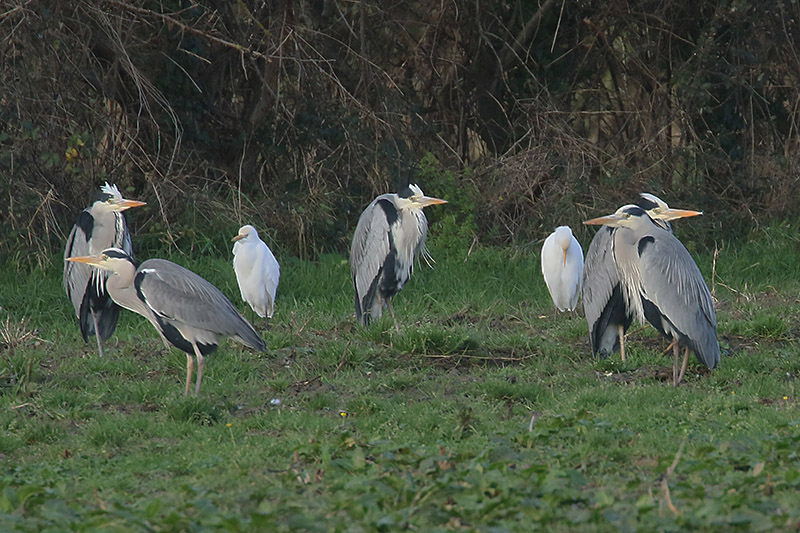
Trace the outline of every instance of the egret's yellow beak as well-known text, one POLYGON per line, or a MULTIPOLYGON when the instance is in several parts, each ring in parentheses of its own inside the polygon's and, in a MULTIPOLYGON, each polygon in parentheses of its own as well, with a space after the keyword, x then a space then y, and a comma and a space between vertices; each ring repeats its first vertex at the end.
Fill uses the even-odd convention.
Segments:
POLYGON ((233 242, 235 242, 240 240, 246 237, 246 235, 244 234, 238 234, 230 240, 233 242))
POLYGON ((563 266, 567 267, 566 266, 567 256, 567 251, 565 248, 563 251, 563 266))

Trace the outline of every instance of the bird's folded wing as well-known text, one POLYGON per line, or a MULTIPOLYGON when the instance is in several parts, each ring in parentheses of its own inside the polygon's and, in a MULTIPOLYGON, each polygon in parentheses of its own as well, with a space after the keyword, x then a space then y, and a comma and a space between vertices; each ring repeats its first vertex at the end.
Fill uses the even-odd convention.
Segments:
POLYGON ((229 335, 238 334, 242 325, 250 326, 242 318, 228 299, 212 284, 200 276, 187 269, 169 261, 158 259, 151 259, 143 263, 138 270, 135 282, 136 289, 149 307, 159 316, 181 322, 195 328, 205 329, 216 333, 229 335))
POLYGON ((63 284, 68 296, 72 302, 77 316, 80 309, 91 273, 91 268, 84 264, 66 261, 67 258, 85 256, 90 254, 87 235, 91 233, 94 221, 88 211, 82 211, 79 216, 69 235, 65 249, 64 260, 63 284))
POLYGON ((360 301, 366 295, 390 252, 389 224, 383 209, 377 204, 378 199, 368 207, 361 216, 354 234, 350 257, 351 273, 354 280, 357 295, 360 301))
POLYGON ((701 338, 709 325, 716 329, 716 318, 710 293, 699 269, 689 253, 677 238, 659 238, 641 248, 641 274, 645 297, 656 305, 659 309, 680 331, 691 338, 701 338))
POLYGON ((586 319, 590 326, 594 324, 601 315, 607 302, 611 297, 614 288, 620 281, 618 272, 612 251, 612 237, 613 233, 609 227, 602 227, 596 234, 589 246, 584 264, 582 293, 584 310, 586 319))

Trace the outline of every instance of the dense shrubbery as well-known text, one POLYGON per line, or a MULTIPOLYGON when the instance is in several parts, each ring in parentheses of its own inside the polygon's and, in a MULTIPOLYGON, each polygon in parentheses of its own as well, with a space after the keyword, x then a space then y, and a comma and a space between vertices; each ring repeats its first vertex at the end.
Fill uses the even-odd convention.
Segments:
POLYGON ((703 208, 713 218, 705 227, 745 228, 759 218, 791 216, 798 176, 798 5, 794 3, 753 4, 740 0, 680 3, 646 0, 627 2, 441 2, 429 0, 349 3, 334 0, 257 2, 77 0, 73 2, 11 0, 0 15, 0 173, 0 193, 8 206, 0 216, 1 252, 14 259, 25 250, 40 249, 39 261, 60 247, 76 213, 102 180, 113 181, 151 206, 134 217, 138 245, 151 252, 175 245, 184 251, 218 246, 211 237, 246 220, 269 229, 281 247, 301 256, 347 248, 348 236, 362 207, 376 194, 414 180, 430 193, 457 200, 439 216, 456 243, 505 242, 538 238, 558 222, 576 224, 583 217, 613 208, 644 189, 663 194, 670 202, 703 208))

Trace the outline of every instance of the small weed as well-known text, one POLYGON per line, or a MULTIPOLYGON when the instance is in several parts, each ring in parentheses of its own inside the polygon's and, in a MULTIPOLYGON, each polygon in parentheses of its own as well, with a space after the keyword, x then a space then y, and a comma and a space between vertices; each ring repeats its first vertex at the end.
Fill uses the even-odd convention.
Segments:
POLYGON ((182 396, 168 403, 166 407, 166 411, 173 420, 180 422, 186 422, 195 423, 201 425, 211 425, 219 422, 222 416, 222 411, 219 406, 209 399, 204 397, 182 396))

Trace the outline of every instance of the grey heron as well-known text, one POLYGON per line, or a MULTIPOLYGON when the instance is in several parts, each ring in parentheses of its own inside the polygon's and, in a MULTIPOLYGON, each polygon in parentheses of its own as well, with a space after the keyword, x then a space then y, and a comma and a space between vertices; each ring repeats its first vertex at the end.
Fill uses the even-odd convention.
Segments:
POLYGON ((97 254, 108 247, 118 247, 132 255, 131 237, 123 211, 129 208, 146 205, 144 202, 124 199, 116 186, 106 182, 100 189, 93 203, 79 214, 68 238, 64 254, 63 286, 72 303, 84 341, 88 342, 89 336, 96 336, 99 353, 103 357, 102 342, 108 339, 114 332, 119 317, 119 307, 110 299, 106 290, 107 273, 93 269, 81 264, 67 261, 71 257, 91 255, 97 254))
POLYGON ((86 264, 110 272, 106 285, 108 293, 115 303, 146 318, 155 327, 167 347, 171 344, 187 354, 187 374, 184 394, 188 395, 194 366, 193 354, 197 360, 197 373, 195 396, 199 393, 204 371, 205 357, 216 350, 220 336, 227 336, 257 351, 265 351, 266 346, 263 340, 253 328, 238 312, 230 301, 214 285, 188 269, 169 261, 161 259, 148 259, 137 268, 128 252, 118 248, 109 248, 94 256, 70 257, 68 261, 86 264))
POLYGON ((257 230, 251 224, 240 227, 238 234, 231 240, 235 243, 232 250, 234 256, 233 265, 242 300, 250 305, 254 312, 262 318, 272 318, 274 311, 274 304, 280 276, 280 266, 269 248, 259 237, 257 230))
POLYGON ((541 252, 541 268, 544 279, 556 308, 560 311, 575 311, 581 290, 584 261, 582 249, 579 243, 568 226, 559 226, 545 239, 541 252))
POLYGON ((716 334, 716 317, 710 292, 698 267, 682 243, 669 232, 655 224, 640 206, 626 204, 613 214, 588 220, 584 224, 603 224, 616 228, 612 236, 612 252, 620 274, 622 294, 625 305, 640 322, 647 321, 673 343, 673 386, 677 386, 684 377, 690 349, 700 361, 713 370, 719 364, 720 350, 716 334), (681 348, 684 352, 683 363, 679 365, 681 348))
MULTIPOLYGON (((589 330, 591 344, 594 356, 604 358, 619 349, 623 363, 626 359, 624 336, 633 319, 632 311, 626 307, 623 297, 618 268, 612 252, 614 227, 604 226, 595 235, 588 248, 583 274, 583 305, 589 330)), ((645 210, 655 224, 672 233, 672 229, 669 221, 680 218, 701 215, 699 211, 684 210, 671 208, 662 200, 656 196, 648 193, 641 193, 636 205, 645 210)))
POLYGON ((382 316, 383 305, 388 308, 395 322, 395 326, 399 331, 391 300, 403 287, 410 277, 414 262, 420 253, 427 255, 425 244, 428 226, 427 220, 422 210, 427 206, 446 203, 445 200, 426 196, 416 184, 410 184, 398 193, 382 194, 374 199, 360 216, 352 241, 350 257, 351 274, 355 291, 355 311, 358 322, 365 326, 382 316))

